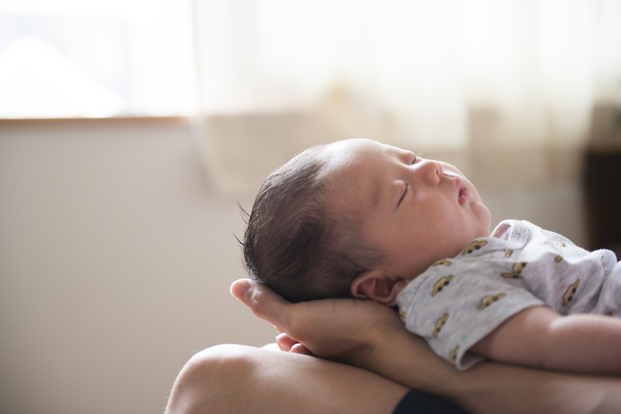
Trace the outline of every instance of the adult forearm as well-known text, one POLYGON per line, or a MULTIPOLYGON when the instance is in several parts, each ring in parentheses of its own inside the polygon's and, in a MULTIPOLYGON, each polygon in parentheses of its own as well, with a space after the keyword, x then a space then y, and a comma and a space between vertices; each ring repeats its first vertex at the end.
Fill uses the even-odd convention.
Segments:
POLYGON ((390 332, 384 332, 363 351, 353 354, 349 363, 374 372, 410 388, 416 388, 439 395, 446 388, 446 384, 455 374, 455 369, 435 355, 423 339, 404 330, 394 330, 390 332))
POLYGON ((571 414, 594 413, 618 413, 621 406, 621 380, 613 377, 601 377, 562 373, 487 362, 482 362, 470 370, 458 375, 460 384, 460 393, 455 400, 475 412, 488 413, 498 412, 513 413, 525 412, 532 413, 566 413, 571 414))
POLYGON ((621 404, 621 378, 586 376, 554 372, 493 363, 484 361, 463 372, 457 371, 454 367, 437 357, 421 339, 409 334, 399 336, 395 334, 390 340, 386 340, 371 351, 367 362, 361 362, 361 366, 378 373, 409 388, 418 388, 442 397, 474 413, 567 413, 571 414, 594 413, 617 413, 621 404))

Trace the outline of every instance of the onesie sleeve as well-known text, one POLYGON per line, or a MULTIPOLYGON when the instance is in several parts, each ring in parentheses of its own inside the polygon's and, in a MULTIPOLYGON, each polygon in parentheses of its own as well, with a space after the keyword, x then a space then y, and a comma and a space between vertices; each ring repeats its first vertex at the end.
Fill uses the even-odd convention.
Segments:
POLYGON ((438 355, 453 364, 460 370, 465 370, 484 358, 466 352, 471 347, 490 333, 508 318, 532 306, 546 305, 523 286, 524 281, 518 274, 520 263, 516 263, 508 270, 505 264, 491 263, 483 269, 479 263, 453 263, 444 260, 445 263, 432 267, 409 284, 399 296, 397 302, 400 309, 400 314, 408 330, 424 338, 438 355))

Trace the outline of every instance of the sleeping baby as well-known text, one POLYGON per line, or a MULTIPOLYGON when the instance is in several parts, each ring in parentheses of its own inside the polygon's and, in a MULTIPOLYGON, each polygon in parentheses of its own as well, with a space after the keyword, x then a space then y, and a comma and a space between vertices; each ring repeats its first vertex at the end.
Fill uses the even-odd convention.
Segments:
POLYGON ((594 373, 621 373, 621 310, 621 274, 615 254, 609 250, 586 251, 562 236, 525 221, 504 220, 490 233, 491 216, 475 188, 459 170, 448 163, 421 158, 412 152, 365 139, 352 139, 309 148, 267 177, 252 208, 243 242, 244 257, 249 276, 266 284, 279 294, 294 302, 326 298, 351 297, 371 299, 396 308, 409 331, 424 338, 436 353, 463 371, 485 358, 500 362, 550 369, 594 373))

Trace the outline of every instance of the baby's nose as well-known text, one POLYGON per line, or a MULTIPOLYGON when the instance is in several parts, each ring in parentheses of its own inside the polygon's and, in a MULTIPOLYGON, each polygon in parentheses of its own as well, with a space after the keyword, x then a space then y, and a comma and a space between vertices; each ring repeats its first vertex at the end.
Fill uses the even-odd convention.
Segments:
POLYGON ((443 172, 442 165, 438 161, 432 160, 425 160, 423 165, 419 166, 423 169, 423 175, 426 182, 432 185, 437 185, 443 172))

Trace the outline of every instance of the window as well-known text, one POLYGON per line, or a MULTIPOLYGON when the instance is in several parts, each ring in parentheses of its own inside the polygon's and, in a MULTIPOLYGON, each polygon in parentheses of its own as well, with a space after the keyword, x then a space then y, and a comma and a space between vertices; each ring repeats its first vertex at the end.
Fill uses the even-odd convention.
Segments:
POLYGON ((0 0, 0 118, 30 118, 188 115, 196 111, 196 86, 190 1, 180 0, 117 0, 95 1, 39 0, 0 0))

